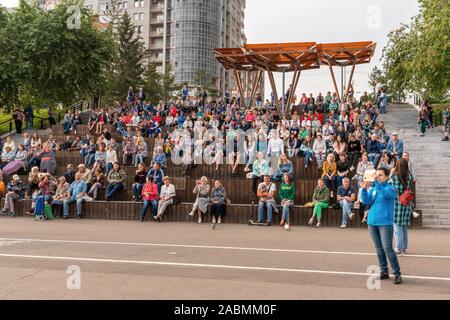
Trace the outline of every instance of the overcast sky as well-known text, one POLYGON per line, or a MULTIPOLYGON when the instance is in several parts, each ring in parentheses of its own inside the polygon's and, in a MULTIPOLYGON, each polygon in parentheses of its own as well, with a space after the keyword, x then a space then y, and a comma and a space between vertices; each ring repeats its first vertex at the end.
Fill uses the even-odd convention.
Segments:
MULTIPOLYGON (((295 0, 247 0, 245 23, 245 32, 249 43, 302 42, 306 41, 325 42, 372 41, 377 42, 375 56, 371 63, 357 66, 354 77, 354 88, 356 92, 368 90, 368 75, 373 67, 378 64, 381 57, 382 50, 387 42, 387 34, 402 23, 409 23, 411 18, 419 12, 417 0, 403 0, 399 1, 389 0, 316 0, 311 1, 295 0)), ((309 70, 302 72, 296 94, 325 92, 333 89, 332 81, 327 67, 316 70, 309 70)), ((281 91, 281 74, 275 74, 279 94, 281 91)), ((271 91, 269 82, 266 78, 266 98, 271 91)), ((340 71, 336 68, 335 73, 340 86, 340 71)), ((292 78, 288 76, 286 78, 289 84, 292 78)), ((346 73, 350 73, 349 67, 346 73)))
MULTIPOLYGON (((320 0, 247 0, 245 23, 245 32, 249 43, 298 42, 308 41, 323 42, 370 41, 377 41, 375 56, 371 63, 357 66, 354 77, 354 88, 357 93, 369 89, 367 84, 370 71, 374 66, 380 63, 382 49, 387 41, 387 34, 402 23, 409 23, 411 18, 419 12, 417 0, 320 0)), ((302 73, 297 90, 297 96, 303 92, 316 94, 320 91, 323 93, 333 88, 327 67, 317 70, 309 70, 302 73)), ((16 5, 19 0, 0 0, 0 4, 9 7, 16 5)), ((275 74, 280 94, 282 74, 275 74)), ((266 78, 266 98, 271 91, 269 83, 266 78)), ((340 70, 335 70, 338 82, 340 81, 340 70)), ((291 82, 291 77, 287 75, 287 83, 291 82)), ((348 67, 347 73, 351 72, 348 67)))

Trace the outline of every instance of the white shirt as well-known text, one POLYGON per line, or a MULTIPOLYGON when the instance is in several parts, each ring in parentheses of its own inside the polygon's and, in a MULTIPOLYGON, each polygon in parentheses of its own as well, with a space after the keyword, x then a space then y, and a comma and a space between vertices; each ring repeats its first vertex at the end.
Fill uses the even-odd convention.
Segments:
POLYGON ((268 153, 279 153, 284 154, 284 143, 282 139, 278 138, 276 139, 270 139, 268 145, 268 153))

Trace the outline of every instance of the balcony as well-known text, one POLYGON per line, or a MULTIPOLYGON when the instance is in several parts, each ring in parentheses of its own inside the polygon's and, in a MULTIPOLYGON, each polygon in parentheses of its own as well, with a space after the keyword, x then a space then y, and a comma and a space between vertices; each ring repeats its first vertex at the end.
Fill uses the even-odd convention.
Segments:
POLYGON ((157 5, 159 6, 151 7, 151 8, 150 12, 153 13, 160 13, 164 11, 164 6, 162 5, 157 5))
POLYGON ((150 35, 150 37, 154 37, 152 38, 158 37, 162 37, 164 36, 164 32, 151 32, 150 35))
POLYGON ((164 19, 151 19, 150 23, 154 25, 164 24, 164 19))
POLYGON ((150 44, 150 46, 149 50, 163 50, 164 46, 163 48, 163 44, 150 44))

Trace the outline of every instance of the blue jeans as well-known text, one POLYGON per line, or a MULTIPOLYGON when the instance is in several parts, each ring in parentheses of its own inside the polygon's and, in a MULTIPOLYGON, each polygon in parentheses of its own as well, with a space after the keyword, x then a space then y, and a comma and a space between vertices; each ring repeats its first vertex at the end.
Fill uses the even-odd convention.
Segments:
POLYGON ((68 132, 71 125, 71 122, 67 121, 66 120, 63 124, 64 133, 67 133, 68 132))
POLYGON ((32 157, 28 163, 28 166, 27 167, 31 169, 32 167, 37 166, 39 167, 40 165, 41 159, 37 158, 38 157, 33 157, 33 159, 32 157))
POLYGON ((113 167, 113 163, 109 162, 106 164, 106 177, 111 169, 112 170, 113 167))
POLYGON ((304 161, 305 167, 309 166, 311 164, 312 160, 312 159, 314 155, 313 151, 309 150, 305 150, 307 151, 304 151, 304 159, 305 157, 304 161))
POLYGON ((151 207, 152 216, 157 216, 158 204, 158 200, 144 200, 144 203, 140 213, 141 217, 141 219, 144 219, 147 210, 150 205, 151 207))
POLYGON ((352 213, 353 203, 346 200, 343 200, 339 202, 339 203, 342 208, 343 214, 342 224, 347 226, 349 217, 352 213))
POLYGON ((392 246, 393 236, 393 226, 376 226, 368 225, 370 234, 375 246, 379 264, 382 273, 388 273, 388 269, 387 258, 388 258, 392 269, 395 275, 401 275, 400 268, 396 253, 394 251, 392 246))
POLYGON ((378 162, 379 158, 380 160, 381 155, 377 153, 369 153, 368 155, 368 159, 374 166, 375 167, 377 166, 378 162))
POLYGON ((380 107, 380 113, 384 114, 385 112, 386 114, 386 105, 383 105, 381 103, 379 109, 380 107))
POLYGON ((88 156, 88 150, 86 149, 81 149, 80 152, 80 156, 84 158, 86 157, 87 154, 88 156))
POLYGON ((63 214, 66 218, 69 214, 69 206, 74 203, 76 203, 76 208, 77 216, 81 216, 82 206, 85 201, 84 199, 76 199, 70 198, 72 199, 64 200, 63 205, 63 214))
POLYGON ((267 222, 271 222, 272 218, 272 212, 273 208, 271 203, 269 202, 264 202, 260 201, 258 205, 258 222, 262 223, 263 222, 263 218, 264 208, 265 206, 267 209, 267 222))
POLYGON ((26 118, 26 129, 32 129, 33 127, 33 118, 29 117, 31 118, 26 118))
POLYGON ((292 202, 287 202, 286 204, 282 205, 282 219, 284 219, 286 223, 290 224, 289 223, 289 219, 290 209, 294 207, 293 206, 292 202))
POLYGON ((106 199, 108 200, 112 198, 114 194, 118 192, 123 189, 123 184, 121 183, 117 183, 113 185, 112 184, 108 185, 108 186, 106 189, 106 199))
POLYGON ((137 165, 136 166, 140 163, 144 163, 144 161, 146 157, 144 155, 140 154, 135 154, 133 157, 133 165, 137 165))
POLYGON ((95 160, 95 153, 91 154, 87 154, 85 157, 85 166, 92 166, 94 164, 95 160))
POLYGON ((132 194, 134 198, 141 199, 142 197, 142 189, 144 184, 134 183, 132 186, 132 194))
POLYGON ((400 226, 394 223, 394 236, 395 248, 399 250, 400 252, 404 252, 407 250, 408 246, 408 233, 407 226, 400 226))

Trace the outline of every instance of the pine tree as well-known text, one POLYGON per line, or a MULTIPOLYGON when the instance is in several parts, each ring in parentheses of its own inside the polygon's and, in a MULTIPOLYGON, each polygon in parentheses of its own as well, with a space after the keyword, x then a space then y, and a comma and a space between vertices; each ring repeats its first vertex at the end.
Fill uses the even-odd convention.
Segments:
POLYGON ((162 93, 161 76, 156 70, 156 65, 153 63, 149 63, 143 76, 143 87, 147 97, 151 102, 155 104, 162 99, 162 93))
POLYGON ((118 98, 124 97, 129 87, 136 89, 137 85, 142 82, 142 76, 145 70, 143 62, 145 51, 140 35, 135 36, 134 26, 131 22, 131 19, 127 12, 125 12, 118 27, 118 56, 114 72, 115 76, 113 90, 112 94, 118 98))
POLYGON ((175 80, 173 75, 172 74, 172 69, 171 64, 166 64, 165 72, 164 73, 161 80, 162 86, 162 96, 167 99, 171 97, 170 96, 171 92, 175 90, 176 88, 174 85, 175 80))

